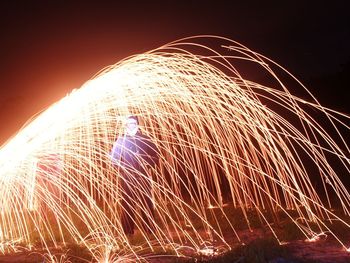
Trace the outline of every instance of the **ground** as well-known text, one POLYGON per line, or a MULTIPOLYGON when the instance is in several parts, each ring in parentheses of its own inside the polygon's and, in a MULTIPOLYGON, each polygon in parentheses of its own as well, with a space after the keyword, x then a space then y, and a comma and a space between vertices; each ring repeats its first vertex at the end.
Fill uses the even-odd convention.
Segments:
MULTIPOLYGON (((226 214, 230 216, 230 222, 236 229, 242 241, 238 242, 237 238, 224 222, 219 222, 224 232, 224 237, 227 242, 231 246, 231 250, 212 250, 219 255, 211 256, 201 255, 190 249, 181 252, 188 257, 179 257, 159 252, 152 253, 148 252, 146 256, 148 262, 153 263, 196 263, 204 262, 208 263, 227 262, 242 263, 246 262, 289 263, 303 263, 307 262, 332 263, 341 263, 350 262, 350 255, 333 236, 326 232, 326 235, 321 235, 318 241, 312 242, 307 242, 304 237, 292 222, 281 215, 278 220, 271 218, 271 224, 281 241, 283 241, 282 246, 278 243, 267 226, 262 226, 253 210, 249 215, 251 226, 250 231, 245 224, 239 209, 227 208, 226 214)), ((51 261, 44 250, 28 251, 24 248, 19 250, 22 252, 0 255, 0 262, 19 263, 49 262, 70 263, 91 262, 90 256, 84 248, 71 244, 61 250, 50 249, 56 257, 51 261)), ((350 235, 349 227, 337 221, 332 223, 326 223, 329 228, 349 247, 350 235)), ((143 242, 141 233, 136 232, 134 236, 130 238, 130 243, 135 247, 143 242)), ((219 248, 224 247, 220 241, 214 241, 214 247, 219 248)), ((127 262, 117 257, 113 257, 116 261, 111 260, 102 262, 127 262)), ((350 218, 344 217, 345 222, 349 224, 350 218)))
MULTIPOLYGON (((173 256, 162 255, 149 257, 147 262, 154 263, 174 263, 209 262, 213 263, 218 262, 257 262, 280 263, 316 262, 325 263, 343 263, 350 262, 350 253, 345 251, 334 238, 330 237, 322 238, 315 242, 305 242, 305 240, 295 240, 287 243, 281 246, 274 244, 271 237, 263 237, 264 233, 261 229, 257 229, 252 232, 248 231, 240 233, 242 240, 246 245, 236 245, 231 251, 219 256, 198 256, 194 259, 188 258, 176 258, 173 256)), ((4 255, 0 255, 0 262, 19 263, 50 262, 43 257, 44 251, 37 251, 35 252, 23 252, 4 255)), ((85 260, 80 260, 74 257, 70 257, 69 253, 65 256, 57 253, 56 262, 64 263, 73 262, 88 262, 85 260)))

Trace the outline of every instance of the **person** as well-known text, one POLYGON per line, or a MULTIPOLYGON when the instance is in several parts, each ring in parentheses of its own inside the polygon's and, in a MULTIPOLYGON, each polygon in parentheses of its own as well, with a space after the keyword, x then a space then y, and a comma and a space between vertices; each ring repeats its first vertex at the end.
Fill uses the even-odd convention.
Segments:
POLYGON ((159 153, 158 149, 148 136, 144 135, 140 130, 137 116, 132 115, 126 118, 126 133, 118 137, 113 146, 111 154, 113 164, 120 167, 121 180, 120 184, 121 188, 121 205, 122 209, 121 222, 125 235, 134 235, 135 222, 139 221, 144 231, 149 233, 153 231, 154 210, 152 196, 152 181, 149 175, 150 168, 155 168, 159 161, 159 153), (140 217, 135 218, 138 209, 140 217))

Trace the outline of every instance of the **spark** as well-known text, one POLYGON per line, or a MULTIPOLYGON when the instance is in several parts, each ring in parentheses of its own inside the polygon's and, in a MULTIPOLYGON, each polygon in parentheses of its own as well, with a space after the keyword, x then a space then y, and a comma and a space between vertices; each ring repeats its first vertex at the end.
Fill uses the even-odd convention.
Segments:
MULTIPOLYGON (((233 235, 240 241, 239 234, 227 214, 228 209, 240 209, 247 226, 251 229, 249 211, 254 210, 280 243, 279 237, 264 211, 277 215, 281 211, 294 222, 306 238, 315 239, 309 222, 334 236, 345 249, 345 244, 325 224, 325 220, 336 220, 350 229, 349 225, 332 211, 331 193, 348 217, 350 196, 335 167, 340 167, 348 176, 350 169, 349 148, 340 130, 349 132, 348 115, 321 106, 313 95, 293 76, 276 63, 240 44, 229 39, 209 36, 200 36, 173 42, 145 53, 129 57, 109 67, 34 118, 0 149, 0 247, 2 254, 18 239, 28 246, 39 243, 47 252, 64 244, 75 243, 86 248, 97 262, 120 262, 124 260, 142 261, 146 253, 158 251, 171 251, 178 256, 184 256, 178 249, 188 247, 188 251, 213 254, 217 247, 203 249, 200 245, 215 239, 228 249, 231 249, 224 236, 222 226, 228 226, 233 235), (116 137, 123 133, 123 117, 129 114, 139 115, 143 132, 150 136, 160 150, 161 158, 159 168, 147 170, 146 176, 152 183, 152 196, 156 216, 146 215, 155 227, 150 233, 143 228, 143 206, 135 200, 131 201, 135 208, 136 237, 143 241, 141 247, 128 239, 121 227, 122 197, 120 183, 123 178, 118 167, 113 166, 109 154, 116 137), (249 80, 239 68, 240 63, 246 63, 271 78, 271 87, 249 80), (279 74, 287 75, 305 95, 301 99, 285 86, 279 74), (215 50, 203 44, 207 40, 219 42, 224 50, 215 50), (314 181, 319 181, 328 200, 323 201, 315 186, 314 181), (290 211, 296 212, 301 220, 295 220, 290 211)), ((135 183, 134 192, 143 191, 142 186, 135 183)))
POLYGON ((205 256, 213 256, 218 255, 218 253, 215 248, 211 246, 212 247, 206 247, 199 250, 198 253, 205 256))
MULTIPOLYGON (((72 262, 66 252, 66 253, 59 255, 53 255, 49 253, 44 254, 43 257, 43 262, 60 263, 72 263, 72 262)), ((84 263, 84 260, 83 261, 84 263)))
POLYGON ((318 241, 322 238, 326 238, 327 236, 327 234, 323 232, 322 232, 318 234, 317 234, 312 237, 305 240, 307 242, 314 242, 318 241))

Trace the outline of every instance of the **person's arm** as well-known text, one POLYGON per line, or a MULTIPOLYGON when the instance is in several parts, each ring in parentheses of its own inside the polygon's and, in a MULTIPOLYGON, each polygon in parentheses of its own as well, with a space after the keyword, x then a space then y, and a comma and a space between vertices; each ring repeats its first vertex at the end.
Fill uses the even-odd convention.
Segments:
POLYGON ((148 164, 152 166, 152 167, 156 167, 159 163, 159 150, 155 144, 152 141, 149 137, 146 137, 145 141, 146 147, 147 160, 148 164))
POLYGON ((124 140, 123 137, 118 137, 117 141, 114 144, 111 152, 110 155, 111 158, 113 163, 119 165, 121 160, 123 149, 124 140))

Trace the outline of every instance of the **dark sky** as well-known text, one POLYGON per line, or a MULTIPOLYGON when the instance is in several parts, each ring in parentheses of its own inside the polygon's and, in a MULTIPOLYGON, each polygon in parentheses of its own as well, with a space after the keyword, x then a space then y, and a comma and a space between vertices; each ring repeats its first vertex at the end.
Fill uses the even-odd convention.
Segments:
POLYGON ((323 104, 341 111, 350 113, 347 90, 349 86, 350 34, 348 9, 344 1, 330 1, 326 4, 321 1, 291 1, 287 4, 282 1, 192 1, 96 1, 51 1, 11 1, 1 4, 0 27, 1 32, 0 57, 1 80, 0 101, 0 145, 19 129, 28 118, 61 98, 74 88, 79 87, 101 69, 127 56, 150 50, 168 42, 193 35, 210 34, 227 37, 237 41, 281 64, 308 86, 323 104))

